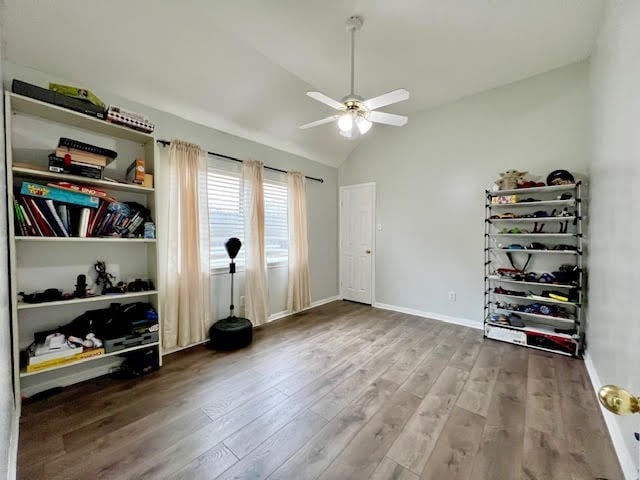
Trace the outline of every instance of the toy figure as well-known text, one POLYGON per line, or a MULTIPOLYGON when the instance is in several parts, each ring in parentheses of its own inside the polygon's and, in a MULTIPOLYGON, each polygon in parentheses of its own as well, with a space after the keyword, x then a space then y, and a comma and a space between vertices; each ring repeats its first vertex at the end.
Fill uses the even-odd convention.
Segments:
POLYGON ((105 262, 101 261, 97 261, 94 267, 98 274, 96 281, 96 285, 98 286, 102 284, 102 295, 113 293, 125 293, 124 285, 121 281, 118 285, 114 287, 112 280, 116 278, 107 272, 105 262))
POLYGON ((496 182, 500 190, 505 190, 516 189, 520 183, 524 180, 524 176, 529 172, 520 172, 514 169, 510 169, 503 173, 500 173, 500 178, 496 182))

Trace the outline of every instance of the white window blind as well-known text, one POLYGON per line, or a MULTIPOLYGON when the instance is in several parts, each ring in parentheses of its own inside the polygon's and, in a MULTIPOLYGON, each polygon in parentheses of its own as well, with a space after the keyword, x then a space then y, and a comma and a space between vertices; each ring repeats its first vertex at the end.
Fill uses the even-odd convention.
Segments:
POLYGON ((264 186, 265 220, 265 246, 267 262, 272 263, 286 262, 288 257, 288 233, 287 210, 288 201, 287 190, 287 185, 265 181, 264 186))
MULTIPOLYGON (((230 261, 223 244, 231 237, 237 237, 244 243, 244 217, 242 184, 240 174, 218 170, 210 168, 208 174, 208 207, 210 218, 211 242, 210 259, 212 268, 226 267, 230 261)), ((285 184, 265 180, 264 186, 265 216, 265 242, 267 263, 283 262, 287 260, 288 252, 287 205, 287 188, 285 184)), ((235 261, 240 266, 244 265, 244 248, 241 249, 235 261)))
MULTIPOLYGON (((208 204, 210 228, 210 262, 212 268, 224 267, 230 263, 224 244, 230 237, 237 237, 244 243, 243 206, 240 175, 209 169, 208 176, 208 204)), ((244 264, 244 249, 241 249, 235 261, 239 264, 244 264)))

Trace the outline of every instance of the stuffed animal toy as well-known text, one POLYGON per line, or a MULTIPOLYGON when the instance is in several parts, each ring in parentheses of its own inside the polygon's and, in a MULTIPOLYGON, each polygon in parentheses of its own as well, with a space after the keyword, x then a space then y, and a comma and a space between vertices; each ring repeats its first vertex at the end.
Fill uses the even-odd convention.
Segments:
POLYGON ((500 173, 500 178, 496 182, 500 190, 505 190, 514 189, 518 188, 519 183, 524 180, 524 176, 529 172, 520 172, 514 169, 510 169, 503 173, 500 173))

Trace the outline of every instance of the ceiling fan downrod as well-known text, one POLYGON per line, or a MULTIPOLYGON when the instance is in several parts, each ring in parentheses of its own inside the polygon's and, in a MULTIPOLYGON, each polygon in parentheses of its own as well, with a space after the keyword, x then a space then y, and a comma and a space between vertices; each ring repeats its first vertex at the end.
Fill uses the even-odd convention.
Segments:
POLYGON ((355 93, 355 32, 361 28, 363 24, 363 17, 355 15, 348 18, 346 22, 346 27, 347 31, 351 33, 351 55, 350 74, 351 72, 350 81, 350 92, 348 98, 358 98, 355 93))

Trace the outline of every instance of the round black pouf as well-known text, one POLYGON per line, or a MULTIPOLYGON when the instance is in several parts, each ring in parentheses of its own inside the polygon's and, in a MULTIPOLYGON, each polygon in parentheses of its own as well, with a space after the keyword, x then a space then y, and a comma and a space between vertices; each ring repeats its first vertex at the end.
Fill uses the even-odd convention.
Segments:
POLYGON ((252 342, 253 332, 253 328, 252 324, 248 319, 239 317, 229 317, 218 321, 212 325, 209 332, 210 338, 210 347, 216 350, 233 350, 245 347, 252 342))

